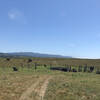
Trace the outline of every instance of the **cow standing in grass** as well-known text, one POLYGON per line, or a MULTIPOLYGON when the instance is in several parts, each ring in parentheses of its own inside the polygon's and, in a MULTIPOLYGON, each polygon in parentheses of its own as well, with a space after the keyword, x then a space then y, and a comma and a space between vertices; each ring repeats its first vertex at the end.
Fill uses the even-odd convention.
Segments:
POLYGON ((74 68, 73 67, 72 72, 76 72, 78 71, 74 68))
POLYGON ((13 67, 13 71, 17 71, 19 70, 15 67, 13 67))
POLYGON ((90 66, 89 70, 90 68, 90 72, 93 72, 94 70, 94 66, 90 66))
POLYGON ((45 69, 47 66, 45 63, 44 65, 45 69))

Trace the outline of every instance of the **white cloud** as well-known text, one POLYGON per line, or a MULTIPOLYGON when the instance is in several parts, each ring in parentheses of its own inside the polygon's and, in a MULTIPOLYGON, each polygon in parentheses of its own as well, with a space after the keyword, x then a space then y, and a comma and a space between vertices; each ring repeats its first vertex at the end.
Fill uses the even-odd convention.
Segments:
POLYGON ((17 10, 13 9, 14 10, 10 10, 8 13, 8 17, 13 20, 16 19, 17 19, 21 17, 25 15, 21 14, 23 13, 17 10))
POLYGON ((22 11, 15 9, 13 9, 8 12, 8 16, 10 20, 15 20, 21 23, 26 24, 27 22, 25 17, 23 13, 24 12, 20 12, 22 11))

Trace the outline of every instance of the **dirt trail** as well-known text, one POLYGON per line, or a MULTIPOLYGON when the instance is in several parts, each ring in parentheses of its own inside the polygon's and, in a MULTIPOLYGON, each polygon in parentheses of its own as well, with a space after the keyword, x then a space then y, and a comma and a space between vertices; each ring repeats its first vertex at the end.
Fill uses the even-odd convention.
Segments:
POLYGON ((44 80, 43 85, 41 86, 39 91, 37 92, 39 97, 38 96, 38 100, 43 100, 45 94, 49 81, 50 77, 46 77, 46 78, 37 79, 39 80, 35 83, 25 91, 22 95, 19 100, 32 100, 34 99, 30 98, 30 96, 32 92, 36 92, 36 90, 40 82, 44 80), (45 79, 46 79, 46 80, 45 81, 45 79))
POLYGON ((46 90, 47 89, 50 78, 50 77, 46 79, 41 88, 39 93, 40 99, 41 100, 43 100, 46 90))
POLYGON ((29 97, 32 92, 33 90, 34 92, 34 90, 39 83, 41 81, 39 80, 35 83, 25 91, 22 95, 19 100, 33 100, 29 97))

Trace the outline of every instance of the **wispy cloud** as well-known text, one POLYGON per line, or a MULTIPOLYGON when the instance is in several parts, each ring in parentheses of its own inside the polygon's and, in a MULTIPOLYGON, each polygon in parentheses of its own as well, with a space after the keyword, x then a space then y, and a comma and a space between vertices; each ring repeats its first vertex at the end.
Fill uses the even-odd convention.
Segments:
POLYGON ((13 9, 8 12, 8 17, 13 20, 17 19, 23 16, 22 12, 15 9, 13 9))
POLYGON ((26 24, 26 21, 24 13, 19 10, 15 9, 13 9, 9 11, 8 14, 9 19, 18 21, 22 23, 26 24))

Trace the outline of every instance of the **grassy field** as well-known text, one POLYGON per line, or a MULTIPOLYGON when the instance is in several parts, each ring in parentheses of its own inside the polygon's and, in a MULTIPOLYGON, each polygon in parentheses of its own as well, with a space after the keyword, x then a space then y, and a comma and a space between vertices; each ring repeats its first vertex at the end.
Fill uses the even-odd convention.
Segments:
POLYGON ((24 68, 22 71, 21 69, 17 72, 13 72, 11 68, 6 68, 5 70, 1 68, 0 71, 0 100, 100 100, 100 75, 95 74, 94 72, 92 73, 83 73, 76 72, 78 73, 67 72, 55 71, 51 71, 46 68, 41 68, 41 67, 36 70, 32 70, 32 69, 29 70, 24 68), (45 84, 47 79, 49 79, 48 82, 47 87, 45 84), (25 98, 24 96, 25 94, 25 98))
POLYGON ((80 73, 62 73, 64 74, 59 73, 59 75, 54 76, 53 79, 50 80, 48 87, 47 92, 45 96, 45 99, 43 100, 100 100, 100 78, 99 78, 100 76, 99 75, 84 73, 86 74, 80 73))
POLYGON ((10 58, 10 60, 7 60, 7 58, 0 58, 0 67, 12 67, 10 66, 24 67, 33 66, 35 62, 41 65, 44 65, 45 64, 49 66, 49 65, 58 66, 67 66, 65 65, 77 66, 82 65, 83 66, 87 64, 89 66, 94 66, 100 68, 100 59, 75 59, 63 58, 25 58, 21 57, 19 58, 10 58), (33 61, 29 63, 28 64, 28 60, 30 59, 33 61))
MULTIPOLYGON (((55 60, 52 58, 50 61, 46 59, 44 64, 44 59, 35 58, 32 62, 28 63, 28 58, 21 59, 23 58, 17 59, 12 59, 8 60, 5 58, 0 58, 0 100, 100 100, 100 75, 95 73, 95 69, 93 73, 83 72, 75 72, 77 73, 71 72, 53 71, 49 69, 51 64, 55 67, 59 60, 59 66, 64 66, 65 62, 64 64, 62 64, 62 60, 60 61, 59 59, 55 60), (39 65, 35 71, 34 64, 35 62, 39 63, 39 65), (14 66, 18 67, 18 71, 14 72, 12 68, 14 66), (47 63, 47 67, 42 66, 47 63), (54 63, 52 62, 57 61, 54 63), (49 65, 48 63, 49 61, 49 65)), ((88 66, 90 62, 92 62, 92 65, 96 64, 95 65, 98 69, 99 67, 99 60, 96 61, 96 63, 94 59, 93 63, 90 59, 88 63, 88 61, 84 61, 77 63, 75 61, 73 62, 77 65, 83 62, 84 62, 85 65, 87 62, 88 66)), ((74 61, 72 59, 72 61, 68 59, 66 60, 69 62, 65 63, 70 65, 70 63, 74 61)))

